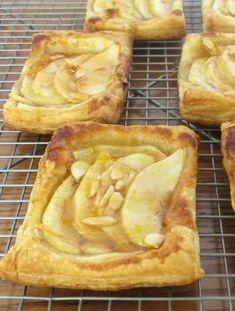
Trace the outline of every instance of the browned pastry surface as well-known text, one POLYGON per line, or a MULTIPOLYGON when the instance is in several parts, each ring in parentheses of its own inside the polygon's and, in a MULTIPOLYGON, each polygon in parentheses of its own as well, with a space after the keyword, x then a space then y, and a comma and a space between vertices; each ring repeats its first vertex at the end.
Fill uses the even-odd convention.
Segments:
POLYGON ((222 141, 221 148, 223 156, 223 163, 229 179, 230 185, 230 191, 233 210, 235 211, 235 122, 233 121, 234 122, 229 122, 223 123, 221 127, 222 133, 222 141))
POLYGON ((180 104, 180 111, 183 118, 189 121, 207 125, 219 125, 223 122, 235 119, 235 34, 211 33, 204 33, 200 34, 191 34, 187 36, 184 45, 179 70, 178 77, 180 104))
POLYGON ((174 127, 162 126, 137 126, 125 127, 118 125, 106 125, 84 122, 65 127, 57 131, 40 162, 38 175, 32 192, 26 217, 18 232, 16 243, 0 262, 0 274, 2 278, 26 284, 58 287, 118 290, 122 288, 175 285, 180 285, 189 283, 204 275, 200 265, 198 232, 195 221, 195 195, 197 164, 197 137, 194 132, 183 126, 174 127))
POLYGON ((13 86, 7 102, 4 106, 4 121, 6 126, 20 130, 39 133, 50 133, 67 123, 78 121, 86 121, 90 120, 107 123, 116 123, 123 108, 127 87, 129 66, 131 59, 132 39, 131 34, 107 31, 94 33, 61 32, 38 34, 33 36, 32 50, 24 66, 20 77, 13 86))
POLYGON ((204 31, 211 31, 222 32, 235 33, 235 4, 234 0, 202 0, 202 5, 203 27, 204 31))
POLYGON ((121 0, 89 0, 88 3, 85 24, 85 28, 92 31, 97 30, 108 30, 123 31, 132 33, 135 39, 169 39, 182 37, 185 33, 185 26, 182 0, 127 0, 129 1, 121 0))

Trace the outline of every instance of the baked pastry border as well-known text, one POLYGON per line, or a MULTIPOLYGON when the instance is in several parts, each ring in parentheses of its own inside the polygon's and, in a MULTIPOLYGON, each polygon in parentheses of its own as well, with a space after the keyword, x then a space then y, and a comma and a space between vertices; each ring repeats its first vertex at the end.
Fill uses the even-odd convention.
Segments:
POLYGON ((158 40, 171 39, 175 39, 183 37, 185 34, 185 23, 183 9, 183 4, 182 0, 174 0, 173 7, 172 11, 170 15, 141 22, 142 21, 134 22, 127 22, 120 24, 112 22, 109 18, 114 13, 107 11, 107 18, 101 17, 96 14, 92 14, 93 12, 92 7, 94 0, 88 0, 85 22, 84 26, 86 30, 92 31, 103 30, 123 31, 131 33, 134 35, 134 39, 149 40, 154 39, 158 40), (87 16, 88 14, 93 16, 88 18, 87 16))
MULTIPOLYGON (((58 128, 63 126, 68 123, 82 121, 95 121, 105 123, 117 123, 124 106, 124 100, 127 92, 129 67, 131 63, 133 38, 130 34, 119 32, 105 31, 92 34, 93 33, 70 32, 60 31, 62 32, 44 33, 39 33, 34 35, 32 41, 32 48, 27 61, 33 59, 37 54, 42 52, 44 48, 43 46, 44 42, 50 43, 51 38, 57 37, 59 41, 59 36, 67 35, 67 37, 75 35, 78 36, 92 36, 97 34, 106 38, 110 38, 120 44, 120 62, 116 73, 117 79, 113 86, 109 89, 92 96, 85 102, 78 104, 74 104, 64 107, 54 107, 50 106, 46 107, 36 105, 34 106, 25 104, 18 105, 18 101, 9 98, 3 107, 4 124, 6 127, 23 131, 38 133, 52 133, 58 128)), ((14 86, 17 85, 17 80, 14 86)), ((25 64, 22 70, 23 72, 25 64)))
POLYGON ((187 77, 192 64, 197 58, 205 56, 206 50, 201 39, 207 38, 216 44, 227 45, 235 43, 235 34, 215 33, 204 33, 198 34, 189 34, 186 38, 183 48, 178 74, 179 102, 180 113, 183 119, 200 124, 208 126, 213 125, 220 125, 221 123, 235 119, 235 103, 234 96, 221 94, 209 90, 201 86, 193 84, 187 80, 187 77))
POLYGON ((0 262, 0 278, 30 285, 75 288, 83 288, 99 290, 116 290, 134 287, 162 286, 187 284, 203 276, 203 271, 200 265, 199 252, 199 242, 195 216, 195 196, 197 165, 197 151, 198 137, 194 132, 183 126, 170 127, 166 126, 134 126, 126 127, 118 125, 105 125, 89 122, 84 122, 65 127, 57 131, 54 136, 39 164, 39 169, 30 199, 28 210, 24 221, 18 232, 15 244, 0 262), (186 153, 184 168, 173 196, 171 205, 164 221, 167 227, 167 235, 162 247, 138 253, 117 254, 113 253, 87 257, 67 255, 56 251, 45 244, 41 237, 35 233, 35 225, 41 221, 41 216, 57 186, 68 176, 71 164, 74 160, 73 151, 88 146, 102 144, 108 144, 133 146, 137 145, 150 144, 157 147, 168 156, 180 148, 184 148, 186 153))
POLYGON ((216 12, 212 9, 212 5, 214 1, 215 0, 203 0, 202 3, 202 8, 203 26, 203 30, 206 31, 235 33, 235 17, 221 14, 222 15, 216 14, 216 12))
POLYGON ((230 188, 231 201, 233 210, 235 211, 235 176, 234 172, 235 162, 235 121, 231 122, 227 122, 222 124, 221 127, 221 134, 222 132, 221 141, 221 150, 223 157, 223 164, 227 174, 229 180, 230 188))

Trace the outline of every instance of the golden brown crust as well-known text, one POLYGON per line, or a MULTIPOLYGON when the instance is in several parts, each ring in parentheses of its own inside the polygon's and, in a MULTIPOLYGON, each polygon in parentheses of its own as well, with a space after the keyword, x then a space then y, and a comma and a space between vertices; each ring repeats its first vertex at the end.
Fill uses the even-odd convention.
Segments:
MULTIPOLYGON (((85 24, 85 29, 92 31, 105 30, 122 31, 132 33, 135 39, 142 39, 147 40, 156 39, 158 40, 179 38, 185 35, 185 24, 183 10, 182 0, 174 0, 172 3, 168 0, 161 4, 155 3, 160 7, 163 5, 169 6, 169 13, 161 15, 160 11, 158 16, 154 16, 147 18, 145 9, 138 7, 135 1, 131 4, 136 11, 135 14, 137 14, 136 19, 133 20, 125 17, 128 11, 129 11, 127 7, 123 7, 125 12, 124 17, 120 11, 119 4, 109 4, 109 8, 107 8, 108 4, 105 2, 105 9, 96 11, 95 8, 98 1, 94 0, 89 0, 87 6, 87 10, 85 24), (138 15, 142 13, 142 17, 138 15)), ((144 4, 145 0, 140 0, 138 4, 144 4)), ((147 10, 150 15, 151 8, 148 7, 147 10)))
POLYGON ((235 211, 235 122, 227 122, 222 124, 221 128, 222 134, 221 149, 223 156, 223 164, 227 173, 229 179, 230 187, 230 191, 233 210, 235 211))
POLYGON ((0 262, 0 274, 2 278, 21 283, 45 286, 76 288, 86 288, 98 290, 118 290, 122 288, 176 285, 187 284, 204 275, 200 265, 198 233, 195 221, 195 195, 197 164, 197 150, 198 138, 195 133, 183 126, 174 127, 160 126, 135 126, 125 127, 118 125, 106 125, 84 122, 65 127, 57 131, 54 135, 51 142, 48 146, 45 154, 40 161, 39 170, 31 196, 27 214, 23 224, 18 231, 16 243, 9 252, 0 262), (170 207, 165 219, 166 237, 162 246, 156 249, 146 249, 142 251, 125 253, 121 252, 89 256, 66 255, 48 246, 40 235, 35 234, 35 226, 41 222, 42 215, 58 185, 68 176, 71 164, 74 160, 74 151, 101 145, 124 146, 152 146, 159 149, 161 153, 168 156, 180 149, 184 149, 186 154, 180 178, 171 200, 170 207))
MULTIPOLYGON (((123 109, 124 100, 127 90, 128 75, 131 58, 132 39, 131 35, 125 33, 106 31, 92 34, 88 33, 60 32, 39 34, 33 35, 32 50, 27 61, 24 66, 21 76, 18 81, 14 85, 8 101, 4 106, 4 123, 7 127, 30 132, 41 133, 51 133, 58 128, 66 124, 77 121, 95 121, 105 123, 116 123, 118 120, 123 109), (56 104, 56 97, 53 97, 54 89, 52 95, 47 98, 52 102, 50 103, 44 98, 40 103, 42 93, 41 89, 45 87, 41 76, 41 86, 38 81, 41 73, 50 66, 58 63, 58 68, 51 80, 55 81, 58 74, 60 78, 63 73, 59 62, 64 59, 64 63, 71 60, 88 55, 88 62, 90 55, 98 55, 101 49, 100 55, 106 48, 104 44, 118 46, 119 51, 116 60, 113 76, 110 76, 110 81, 108 85, 99 92, 92 92, 88 94, 80 93, 81 97, 77 100, 71 97, 72 88, 70 91, 73 80, 73 74, 76 75, 80 67, 70 65, 71 75, 71 81, 69 86, 65 85, 68 89, 68 93, 60 95, 63 90, 57 85, 56 96, 61 100, 63 104, 56 104), (33 93, 34 97, 30 97, 29 91, 29 87, 22 88, 27 83, 24 81, 30 81, 29 85, 35 84, 37 79, 37 87, 41 88, 39 93, 33 93), (97 39, 99 41, 97 45, 91 43, 97 39), (81 51, 78 49, 81 44, 81 51), (102 49, 102 41, 104 46, 102 49), (97 48, 97 52, 93 50, 97 48)), ((78 86, 78 92, 80 92, 80 87, 84 87, 82 80, 78 86)), ((87 84, 92 77, 88 73, 87 84)), ((101 72, 101 76, 106 77, 107 73, 101 72)), ((44 84, 49 83, 50 88, 50 81, 44 81, 44 84)), ((68 74, 64 82, 68 81, 68 74)), ((44 91, 48 92, 47 86, 44 91)), ((100 78, 94 84, 99 82, 100 78)))
POLYGON ((194 122, 205 125, 219 125, 223 122, 230 121, 235 118, 235 88, 231 85, 232 73, 228 73, 228 77, 225 78, 225 72, 222 66, 224 62, 220 68, 220 64, 212 68, 207 66, 209 61, 214 61, 211 59, 217 57, 217 49, 218 51, 218 57, 221 57, 223 51, 224 51, 235 43, 235 34, 209 33, 203 33, 201 34, 191 34, 187 36, 184 44, 179 69, 178 78, 178 82, 180 102, 180 112, 183 118, 191 122, 194 122), (192 77, 192 69, 201 59, 203 63, 202 67, 210 69, 203 69, 201 73, 194 70, 192 77), (222 72, 224 76, 219 78, 214 85, 212 80, 213 78, 217 79, 217 74, 216 70, 222 72), (224 91, 222 87, 230 88, 229 91, 224 91))
POLYGON ((227 0, 220 0, 222 1, 214 0, 203 0, 202 3, 203 28, 204 31, 222 32, 233 33, 235 32, 235 18, 233 9, 230 5, 227 0))

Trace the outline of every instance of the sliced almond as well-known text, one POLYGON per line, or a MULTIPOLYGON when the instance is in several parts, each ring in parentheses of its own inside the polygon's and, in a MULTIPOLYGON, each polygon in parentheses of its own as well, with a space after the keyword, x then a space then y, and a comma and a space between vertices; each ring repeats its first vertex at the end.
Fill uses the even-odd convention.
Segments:
POLYGON ((123 196, 118 192, 114 192, 111 197, 109 201, 108 207, 113 211, 116 211, 120 209, 122 204, 124 200, 123 196))
POLYGON ((100 182, 100 180, 98 179, 94 179, 93 181, 92 179, 91 189, 90 191, 89 198, 94 197, 92 196, 96 195, 97 192, 99 188, 100 182))
POLYGON ((123 173, 120 167, 116 166, 118 167, 114 167, 111 173, 111 179, 113 180, 117 180, 123 177, 123 173))
POLYGON ((71 167, 71 171, 73 178, 77 181, 86 174, 87 171, 90 166, 89 164, 83 161, 75 161, 77 162, 73 163, 71 167))
POLYGON ((90 217, 83 219, 83 223, 85 224, 97 226, 109 226, 117 223, 117 220, 114 218, 110 216, 101 216, 99 217, 90 217))
POLYGON ((151 233, 147 235, 146 235, 144 239, 144 243, 148 245, 149 246, 151 246, 157 248, 161 245, 165 238, 166 237, 162 234, 158 233, 151 233))
POLYGON ((119 190, 118 191, 122 189, 124 189, 122 188, 126 185, 125 184, 123 180, 118 180, 115 186, 115 190, 119 190))
POLYGON ((102 207, 107 205, 111 197, 114 192, 114 187, 115 186, 111 185, 110 186, 101 200, 99 204, 101 207, 102 205, 102 207))

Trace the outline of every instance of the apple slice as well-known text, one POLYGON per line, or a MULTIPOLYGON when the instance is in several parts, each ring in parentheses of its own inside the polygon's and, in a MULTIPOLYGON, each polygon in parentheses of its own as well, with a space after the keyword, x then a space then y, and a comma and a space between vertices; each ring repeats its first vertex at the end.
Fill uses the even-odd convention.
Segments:
POLYGON ((67 240, 68 248, 67 253, 70 253, 71 249, 71 245, 73 245, 73 250, 76 246, 78 253, 79 238, 79 234, 74 228, 72 224, 72 205, 68 200, 72 197, 76 189, 77 184, 70 175, 58 188, 55 192, 50 201, 43 215, 42 220, 43 227, 41 228, 45 235, 46 240, 53 246, 54 244, 57 249, 62 242, 60 249, 65 249, 66 242, 67 240), (64 215, 71 215, 70 217, 66 216, 64 215), (59 241, 55 243, 56 239, 59 241))
POLYGON ((165 15, 168 15, 170 10, 170 6, 169 1, 161 0, 148 0, 150 10, 154 16, 158 17, 159 16, 161 17, 165 15))
POLYGON ((123 228, 132 243, 143 246, 146 246, 144 240, 147 235, 151 233, 159 232, 161 228, 161 222, 159 214, 161 214, 161 210, 167 205, 169 198, 176 186, 183 168, 184 156, 184 149, 180 149, 173 154, 160 162, 155 163, 141 171, 136 177, 129 189, 121 212, 121 216, 123 228))
POLYGON ((38 224, 36 227, 41 233, 45 241, 53 248, 64 253, 65 253, 73 255, 77 255, 80 253, 79 248, 79 244, 78 240, 75 244, 75 237, 72 241, 67 239, 63 236, 57 233, 52 230, 47 226, 43 224, 38 224))
POLYGON ((106 10, 108 9, 112 9, 113 7, 113 1, 111 0, 95 0, 93 6, 94 11, 97 13, 102 13, 106 10))
POLYGON ((142 1, 144 0, 135 0, 135 2, 134 3, 136 8, 141 15, 142 16, 146 19, 150 19, 154 17, 149 9, 149 6, 147 1, 146 0, 142 1))
POLYGON ((88 96, 81 91, 82 90, 77 89, 77 86, 75 77, 75 73, 73 64, 69 64, 68 62, 64 62, 60 67, 60 69, 56 71, 54 79, 55 83, 55 87, 58 93, 63 98, 67 100, 67 102, 78 103, 87 99, 88 99, 88 96))
MULTIPOLYGON (((77 79, 76 84, 77 89, 81 92, 91 96, 102 92, 106 89, 107 89, 109 85, 111 85, 114 80, 114 76, 116 67, 110 64, 101 68, 97 69, 91 74, 86 74, 77 79)), ((82 72, 78 72, 79 75, 82 72)))
POLYGON ((89 225, 84 223, 83 220, 90 217, 97 217, 97 212, 94 205, 94 196, 96 195, 96 191, 93 191, 94 188, 98 190, 97 183, 98 187, 102 174, 112 162, 109 154, 103 154, 105 153, 99 155, 96 161, 88 170, 82 180, 78 188, 73 197, 74 225, 80 234, 86 239, 96 241, 107 244, 109 239, 105 233, 98 227, 89 225))
POLYGON ((41 72, 40 71, 36 77, 35 76, 36 82, 32 77, 25 75, 22 81, 21 92, 23 96, 27 99, 31 100, 34 104, 49 105, 47 104, 54 105, 60 105, 65 103, 64 99, 57 93, 54 87, 53 83, 54 79, 54 75, 53 74, 45 73, 45 71, 41 72), (46 79, 43 78, 44 75, 46 75, 46 79), (43 84, 44 81, 44 86, 43 84))
POLYGON ((125 157, 126 156, 137 153, 141 153, 153 156, 157 162, 158 161, 163 159, 166 157, 164 153, 160 151, 157 147, 149 145, 133 146, 123 146, 105 145, 101 145, 99 146, 95 146, 93 147, 75 151, 74 150, 73 154, 75 158, 81 161, 85 161, 89 163, 93 163, 99 153, 109 153, 112 157, 117 158, 125 157))
POLYGON ((227 8, 230 14, 234 16, 235 16, 235 5, 234 0, 227 0, 227 8))
POLYGON ((214 88, 212 84, 209 84, 207 78, 205 77, 204 70, 204 66, 206 66, 208 59, 207 57, 203 57, 196 60, 191 67, 188 77, 188 81, 196 85, 199 85, 211 90, 214 88))

